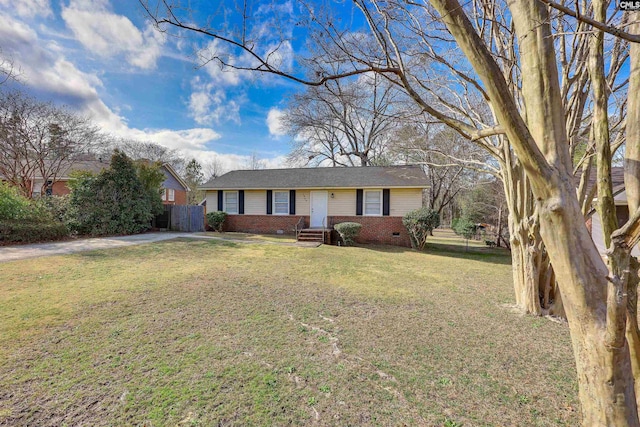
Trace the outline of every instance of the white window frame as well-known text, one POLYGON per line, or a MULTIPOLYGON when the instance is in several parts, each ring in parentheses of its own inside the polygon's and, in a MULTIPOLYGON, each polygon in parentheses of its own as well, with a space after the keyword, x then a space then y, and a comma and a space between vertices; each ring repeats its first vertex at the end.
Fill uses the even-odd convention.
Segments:
POLYGON ((166 189, 162 189, 161 192, 161 200, 164 201, 162 202, 167 201, 167 193, 166 189))
POLYGON ((239 208, 239 192, 237 191, 223 191, 223 211, 227 213, 228 214, 238 214, 239 208), (231 194, 235 192, 236 198, 236 204, 235 211, 229 211, 227 207, 227 195, 231 194))
POLYGON ((380 190, 364 190, 363 199, 363 215, 366 216, 382 216, 383 204, 383 192, 380 188, 380 190), (372 194, 373 193, 378 193, 379 195, 379 209, 377 213, 367 213, 367 198, 368 194, 372 194))
MULTIPOLYGON (((290 213, 290 194, 289 190, 273 190, 272 199, 272 214, 275 215, 289 215, 290 213), (286 203, 286 212, 278 213, 276 207, 276 193, 285 193, 286 195, 287 202, 286 203)), ((284 202, 280 202, 281 205, 284 202)))
POLYGON ((175 190, 173 189, 168 189, 168 201, 173 202, 175 201, 175 190))

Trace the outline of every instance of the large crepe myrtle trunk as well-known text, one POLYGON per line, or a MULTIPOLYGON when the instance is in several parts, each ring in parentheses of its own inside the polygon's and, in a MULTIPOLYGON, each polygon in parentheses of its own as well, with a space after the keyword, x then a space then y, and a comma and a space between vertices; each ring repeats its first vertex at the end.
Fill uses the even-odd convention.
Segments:
MULTIPOLYGON (((526 110, 526 119, 521 116, 496 63, 475 30, 457 0, 431 0, 432 4, 483 82, 489 95, 493 109, 530 181, 540 226, 540 232, 555 271, 570 329, 577 371, 584 426, 639 426, 633 369, 637 356, 630 348, 625 334, 628 312, 627 301, 628 275, 625 270, 613 272, 612 276, 596 248, 584 222, 576 194, 565 126, 565 121, 548 10, 542 3, 531 0, 513 0, 508 3, 519 44, 522 79, 522 95, 526 110)), ((623 235, 621 246, 634 243, 628 236, 636 237, 640 230, 634 229, 623 235)))
POLYGON ((520 163, 514 157, 508 141, 502 140, 503 154, 500 164, 501 174, 508 211, 508 225, 509 229, 515 301, 516 308, 525 313, 539 316, 548 315, 565 318, 559 291, 556 284, 555 275, 539 231, 539 222, 530 183, 520 163))
MULTIPOLYGON (((595 246, 581 217, 573 186, 567 182, 550 197, 540 198, 538 204, 542 236, 554 264, 570 329, 578 377, 580 399, 584 426, 639 426, 631 356, 627 341, 612 332, 610 323, 620 315, 615 312, 626 308, 626 295, 623 289, 616 289, 620 281, 616 279, 608 280, 609 272, 595 246)), ((558 175, 558 182, 563 179, 558 175)))
POLYGON ((521 219, 517 221, 510 216, 509 223, 514 291, 516 308, 524 313, 539 316, 549 315, 561 318, 566 318, 563 308, 561 296, 555 278, 555 273, 540 234, 538 222, 532 223, 529 218, 521 219))

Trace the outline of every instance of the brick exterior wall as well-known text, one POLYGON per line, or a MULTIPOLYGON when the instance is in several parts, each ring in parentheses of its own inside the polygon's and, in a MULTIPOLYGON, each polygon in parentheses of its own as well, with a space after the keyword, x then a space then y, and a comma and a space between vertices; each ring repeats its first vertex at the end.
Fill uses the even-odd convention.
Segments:
POLYGON ((184 190, 175 190, 175 204, 178 205, 187 205, 187 192, 184 190))
MULTIPOLYGON (((387 216, 379 217, 357 216, 328 216, 329 225, 345 222, 356 222, 363 225, 356 242, 361 243, 383 244, 410 247, 410 239, 405 227, 403 226, 401 217, 393 217, 387 216), (394 233, 399 233, 395 237, 394 233)), ((301 216, 297 215, 228 215, 223 227, 224 231, 270 234, 276 234, 279 229, 290 235, 294 234, 295 227, 301 216)), ((310 217, 305 215, 305 226, 309 225, 310 217)))
MULTIPOLYGON (((175 190, 175 201, 163 201, 163 204, 168 205, 187 205, 187 192, 184 190, 175 190)), ((67 181, 56 181, 52 187, 52 194, 58 196, 66 195, 70 193, 70 190, 67 185, 67 181)))
POLYGON ((329 224, 333 225, 343 222, 356 222, 363 225, 356 240, 357 243, 365 243, 384 244, 407 247, 411 247, 410 239, 406 229, 402 223, 402 217, 398 217, 384 216, 380 217, 360 216, 328 216, 329 224), (394 232, 399 234, 394 236, 394 232))
MULTIPOLYGON (((69 195, 71 191, 67 185, 67 180, 61 180, 53 183, 52 188, 52 195, 57 196, 69 195)), ((175 201, 163 201, 163 204, 170 205, 187 205, 187 190, 179 190, 175 189, 175 201)), ((39 185, 32 190, 37 192, 41 191, 39 185)))
MULTIPOLYGON (((183 190, 174 190, 175 201, 169 201, 167 200, 163 201, 164 206, 165 205, 187 205, 187 192, 183 190)), ((165 188, 165 193, 168 198, 168 194, 165 188)))
POLYGON ((70 194, 70 190, 67 186, 66 181, 58 181, 53 183, 52 188, 52 194, 56 196, 61 196, 65 195, 70 194))
MULTIPOLYGON (((262 234, 277 234, 277 230, 281 230, 286 234, 293 235, 295 231, 295 227, 301 216, 299 215, 228 215, 223 226, 224 231, 244 232, 262 234)), ((309 216, 305 216, 305 224, 308 225, 310 220, 309 216)))

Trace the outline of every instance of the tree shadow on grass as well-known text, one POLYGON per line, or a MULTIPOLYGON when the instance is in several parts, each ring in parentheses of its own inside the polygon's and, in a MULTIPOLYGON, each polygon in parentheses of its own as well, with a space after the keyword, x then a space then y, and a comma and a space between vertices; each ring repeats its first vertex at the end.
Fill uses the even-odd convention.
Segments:
POLYGON ((467 248, 462 246, 440 243, 427 243, 427 244, 423 252, 438 255, 463 259, 468 259, 496 264, 509 265, 511 264, 511 259, 510 252, 506 249, 485 247, 471 247, 467 248))
POLYGON ((386 245, 358 244, 356 246, 364 249, 388 253, 402 253, 406 252, 421 253, 477 261, 503 265, 511 265, 511 260, 510 253, 507 249, 497 248, 470 246, 468 249, 464 246, 454 244, 438 243, 430 243, 428 242, 423 251, 420 251, 405 247, 386 245))

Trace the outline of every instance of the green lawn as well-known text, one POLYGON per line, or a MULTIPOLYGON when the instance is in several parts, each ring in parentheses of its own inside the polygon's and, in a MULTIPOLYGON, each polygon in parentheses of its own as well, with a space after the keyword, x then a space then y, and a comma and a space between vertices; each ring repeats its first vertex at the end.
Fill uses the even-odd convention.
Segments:
POLYGON ((74 426, 78 425, 201 426, 297 425, 356 426, 534 426, 575 425, 578 421, 577 392, 567 325, 516 314, 508 307, 512 300, 509 256, 500 250, 471 246, 467 253, 454 237, 436 236, 425 253, 383 246, 302 248, 283 245, 238 244, 216 240, 184 240, 0 264, 0 425, 74 426))
POLYGON ((215 237, 228 240, 240 240, 244 241, 267 242, 296 243, 296 240, 295 236, 287 235, 267 235, 246 233, 234 232, 224 232, 220 233, 216 232, 201 232, 195 234, 210 237, 215 237))

